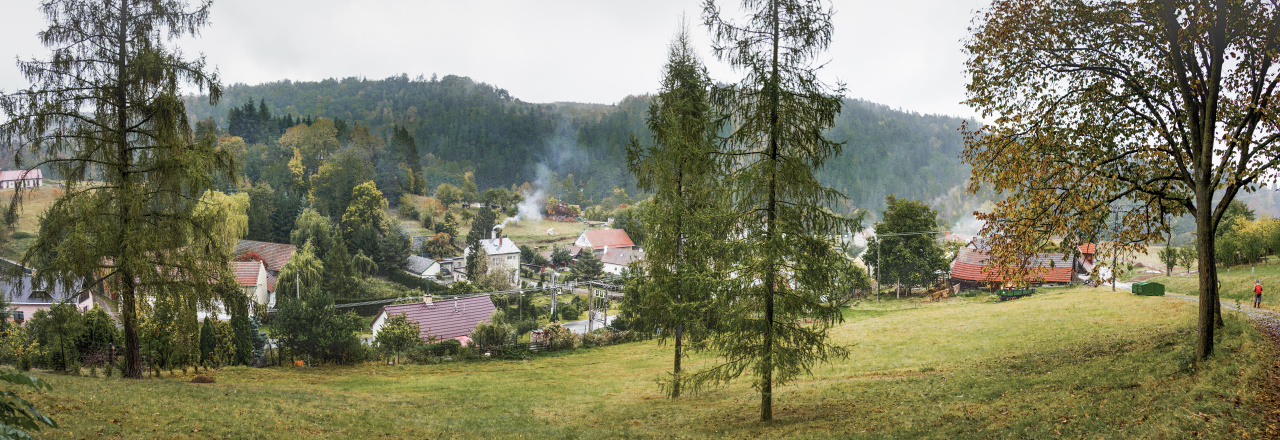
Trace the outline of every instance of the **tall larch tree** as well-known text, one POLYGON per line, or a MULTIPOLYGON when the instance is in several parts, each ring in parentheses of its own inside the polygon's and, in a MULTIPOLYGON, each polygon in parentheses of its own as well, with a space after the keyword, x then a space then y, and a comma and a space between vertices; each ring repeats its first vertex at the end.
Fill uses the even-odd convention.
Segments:
POLYGON ((968 133, 962 158, 973 166, 971 192, 988 185, 1009 196, 978 218, 988 221, 982 232, 993 244, 995 263, 1011 266, 1035 253, 1029 247, 1058 235, 1068 247, 1090 240, 1102 224, 1115 231, 1106 252, 1158 242, 1171 217, 1191 213, 1196 223, 1200 307, 1196 353, 1201 359, 1212 355, 1215 327, 1220 316, 1215 258, 1223 215, 1238 194, 1275 181, 1280 158, 1280 130, 1276 119, 1280 44, 1280 5, 1265 0, 997 0, 977 17, 967 42, 968 103, 991 123, 968 133))
POLYGON ((660 341, 672 343, 674 353, 671 378, 663 383, 669 397, 680 397, 685 374, 681 366, 689 348, 696 350, 704 347, 709 335, 707 323, 713 321, 713 298, 720 279, 713 270, 725 250, 728 197, 720 194, 716 182, 721 175, 714 153, 717 119, 710 101, 711 80, 689 41, 688 29, 682 26, 669 49, 660 90, 649 107, 646 122, 652 133, 652 145, 641 145, 638 139, 633 139, 628 150, 630 166, 642 189, 653 192, 653 202, 645 212, 647 233, 645 264, 636 267, 632 297, 627 303, 636 322, 643 330, 674 329, 659 333, 660 341))
MULTIPOLYGON (((203 291, 226 265, 209 265, 206 261, 228 261, 205 246, 193 245, 209 227, 192 213, 216 173, 232 179, 228 155, 215 149, 215 139, 195 139, 180 93, 187 83, 207 92, 214 103, 221 93, 216 74, 209 72, 203 58, 187 59, 172 43, 185 36, 196 36, 208 22, 211 1, 201 2, 192 10, 185 1, 85 0, 46 0, 40 7, 50 25, 37 36, 52 53, 48 59, 18 62, 18 66, 32 86, 13 94, 0 94, 0 107, 8 120, 0 128, 3 142, 16 148, 18 166, 47 168, 66 182, 62 195, 44 215, 39 236, 22 261, 39 269, 40 278, 70 282, 101 281, 111 292, 119 294, 125 340, 125 378, 142 378, 138 336, 138 303, 150 290, 184 283, 203 291)), ((19 194, 8 207, 5 220, 12 225, 23 197, 19 194)))
POLYGON ((841 145, 824 138, 823 131, 831 126, 842 105, 843 84, 831 88, 816 77, 816 59, 829 45, 832 37, 831 8, 826 2, 805 0, 744 0, 742 4, 748 15, 742 24, 725 20, 713 0, 704 5, 704 22, 712 31, 714 54, 743 74, 739 83, 716 88, 712 100, 726 112, 730 129, 719 156, 732 168, 725 183, 738 216, 737 249, 736 276, 725 278, 736 284, 723 298, 722 329, 712 341, 724 362, 695 374, 701 380, 728 381, 749 369, 761 394, 761 421, 771 421, 774 388, 810 371, 814 363, 848 355, 848 350, 830 343, 827 331, 843 317, 835 304, 824 300, 836 290, 837 269, 845 258, 831 238, 857 228, 859 221, 835 215, 828 207, 844 198, 841 194, 818 183, 813 171, 841 152, 841 145))

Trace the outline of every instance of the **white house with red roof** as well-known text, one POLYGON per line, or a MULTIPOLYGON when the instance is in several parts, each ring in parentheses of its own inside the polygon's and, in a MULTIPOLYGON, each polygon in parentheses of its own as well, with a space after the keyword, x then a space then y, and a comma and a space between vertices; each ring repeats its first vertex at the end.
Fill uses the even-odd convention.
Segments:
POLYGON ((429 293, 420 301, 404 304, 397 304, 385 306, 376 314, 371 326, 374 339, 390 316, 405 315, 408 321, 415 323, 420 329, 419 336, 425 340, 438 339, 453 339, 468 340, 472 331, 479 323, 487 322, 496 309, 488 296, 483 295, 434 301, 429 293))
POLYGON ((593 249, 599 254, 605 253, 606 249, 631 249, 635 247, 633 242, 625 231, 621 229, 600 229, 598 230, 584 230, 575 241, 572 245, 593 249))
POLYGON ((41 169, 32 169, 30 170, 14 170, 0 171, 0 188, 16 188, 20 187, 24 188, 37 187, 42 186, 43 175, 41 169))
POLYGON ((235 277, 238 285, 245 294, 259 304, 270 307, 274 305, 274 286, 269 283, 269 275, 263 262, 256 260, 251 261, 234 261, 229 263, 231 270, 235 277))

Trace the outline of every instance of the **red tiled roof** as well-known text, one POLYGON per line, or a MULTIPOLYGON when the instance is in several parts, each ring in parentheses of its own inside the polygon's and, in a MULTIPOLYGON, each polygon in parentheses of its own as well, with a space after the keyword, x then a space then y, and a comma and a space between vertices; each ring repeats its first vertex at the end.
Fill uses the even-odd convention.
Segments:
POLYGON ((486 322, 496 309, 488 296, 473 296, 461 298, 433 301, 431 305, 418 302, 385 306, 379 313, 387 313, 387 317, 404 313, 409 321, 417 322, 420 328, 420 337, 433 336, 440 339, 447 339, 470 334, 476 325, 482 322, 486 322))
POLYGON ((1096 254, 1096 245, 1093 243, 1082 244, 1082 245, 1078 246, 1078 250, 1083 254, 1096 254))
POLYGON ((258 277, 260 269, 262 263, 257 261, 250 262, 230 262, 230 267, 236 278, 238 285, 243 286, 256 286, 258 281, 258 277))
POLYGON ((634 244, 624 230, 620 229, 605 229, 601 230, 587 230, 583 232, 593 249, 598 250, 602 249, 606 246, 611 247, 634 247, 634 244))
POLYGON ((250 252, 254 252, 263 258, 267 270, 273 272, 279 272, 283 266, 297 250, 296 246, 289 244, 284 244, 264 242, 248 240, 240 240, 237 245, 233 253, 233 258, 238 258, 250 252))
MULTIPOLYGON (((986 265, 989 255, 985 251, 967 247, 963 247, 952 264, 951 273, 952 278, 976 282, 1003 282, 1008 281, 998 267, 986 265)), ((1033 281, 1063 283, 1070 283, 1074 265, 1071 257, 1063 254, 1038 254, 1028 261, 1028 265, 1033 268, 1028 278, 1033 281)))
POLYGON ((272 274, 268 272, 266 277, 266 281, 268 290, 274 292, 276 291, 276 287, 278 280, 277 276, 272 274))
POLYGON ((0 171, 0 181, 11 181, 29 179, 43 179, 42 170, 38 169, 33 169, 31 170, 16 170, 0 171))

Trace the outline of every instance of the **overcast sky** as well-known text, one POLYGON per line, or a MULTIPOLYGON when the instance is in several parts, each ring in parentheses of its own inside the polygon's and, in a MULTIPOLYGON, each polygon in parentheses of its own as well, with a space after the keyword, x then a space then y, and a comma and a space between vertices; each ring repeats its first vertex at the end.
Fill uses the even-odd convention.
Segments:
MULTIPOLYGON (((530 102, 568 101, 615 104, 625 96, 656 91, 667 48, 683 14, 688 16, 695 41, 716 80, 732 81, 735 73, 710 55, 708 30, 700 24, 701 2, 696 0, 604 1, 600 0, 538 1, 252 0, 216 0, 210 21, 201 38, 180 43, 187 53, 203 52, 226 84, 241 83, 254 84, 285 79, 310 81, 355 76, 378 79, 394 75, 462 75, 506 89, 515 97, 530 102)), ((965 82, 961 44, 975 10, 986 6, 988 0, 836 0, 835 32, 827 67, 819 73, 825 81, 844 80, 848 95, 912 111, 977 117, 973 111, 962 104, 965 82)), ((28 87, 14 64, 15 58, 48 57, 34 35, 46 26, 36 0, 5 0, 0 3, 0 58, 0 89, 9 92, 28 87)), ((738 2, 720 0, 722 8, 732 10, 738 2)))

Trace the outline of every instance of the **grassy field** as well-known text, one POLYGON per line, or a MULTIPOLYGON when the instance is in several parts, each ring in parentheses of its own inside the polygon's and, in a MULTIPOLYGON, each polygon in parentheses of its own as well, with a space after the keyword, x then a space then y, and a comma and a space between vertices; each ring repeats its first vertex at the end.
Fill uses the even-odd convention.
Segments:
MULTIPOLYGON (((676 400, 664 399, 654 383, 669 369, 670 349, 648 341, 520 360, 423 365, 253 369, 232 368, 214 373, 218 384, 191 384, 187 375, 134 381, 39 374, 55 386, 51 393, 27 396, 64 426, 41 434, 47 438, 274 438, 327 437, 525 438, 712 437, 755 438, 1137 438, 1265 438, 1259 386, 1274 364, 1272 345, 1238 318, 1229 318, 1215 359, 1193 364, 1194 303, 1168 298, 1146 297, 1100 289, 1045 290, 1036 296, 1000 303, 988 296, 935 303, 892 301, 858 304, 845 311, 846 322, 832 332, 837 343, 850 345, 853 356, 817 367, 814 374, 776 390, 774 423, 757 422, 759 398, 747 379, 676 400)), ((702 355, 690 363, 702 364, 710 359, 702 355)))
MULTIPOLYGON (((34 243, 35 235, 39 230, 39 216, 47 210, 61 193, 63 188, 50 184, 43 186, 24 193, 23 205, 21 207, 19 220, 13 233, 18 234, 19 238, 8 240, 7 244, 0 248, 0 257, 16 260, 34 243)), ((7 209, 16 189, 0 189, 0 208, 7 209)))
MULTIPOLYGON (((550 250, 553 245, 570 245, 582 231, 588 229, 587 225, 581 222, 559 222, 539 219, 535 220, 526 219, 521 221, 508 223, 503 229, 503 235, 512 239, 520 245, 528 245, 538 251, 550 250), (549 235, 548 230, 553 230, 549 235)), ((458 234, 459 238, 464 237, 470 232, 471 223, 463 220, 462 211, 467 210, 474 215, 479 209, 465 208, 455 204, 447 209, 459 220, 458 234)), ((419 221, 400 216, 401 224, 405 231, 411 235, 429 235, 428 231, 422 228, 419 221)), ((421 196, 412 196, 420 205, 428 198, 421 196)), ((499 214, 498 223, 501 224, 506 219, 503 215, 499 214)), ((435 220, 440 221, 440 216, 435 220)))

